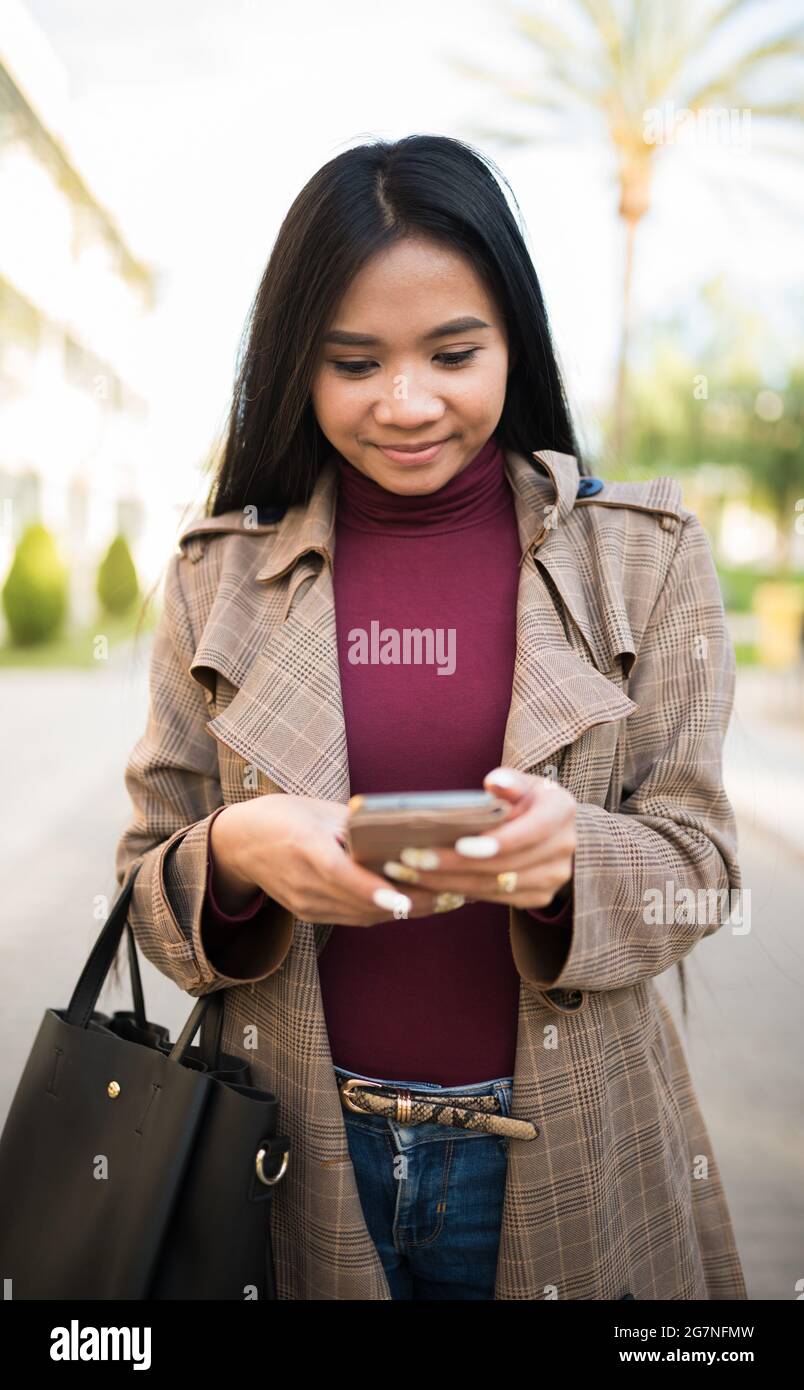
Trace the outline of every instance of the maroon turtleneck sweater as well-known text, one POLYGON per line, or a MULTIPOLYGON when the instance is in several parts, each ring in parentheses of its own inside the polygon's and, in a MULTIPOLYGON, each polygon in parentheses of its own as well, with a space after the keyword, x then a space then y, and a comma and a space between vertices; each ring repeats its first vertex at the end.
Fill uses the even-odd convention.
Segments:
MULTIPOLYGON (((338 649, 352 793, 480 788, 485 774, 501 762, 514 667, 520 550, 514 501, 494 434, 469 464, 433 494, 404 496, 387 491, 338 454, 334 587, 338 649), (420 664, 404 660, 403 630, 433 629, 433 647, 420 664), (376 659, 387 637, 372 642, 372 623, 400 633, 400 660, 391 665, 376 659), (366 632, 364 661, 357 661, 359 632, 366 632)), ((510 948, 508 906, 477 901, 441 915, 378 924, 367 931, 336 924, 317 963, 333 1062, 345 1069, 388 1078, 460 1085, 514 1074, 520 980, 510 948)), ((237 917, 220 912, 212 892, 214 866, 210 862, 205 915, 216 923, 247 926, 265 900, 263 892, 237 917)), ((567 930, 571 924, 571 902, 530 914, 551 930, 567 930)))

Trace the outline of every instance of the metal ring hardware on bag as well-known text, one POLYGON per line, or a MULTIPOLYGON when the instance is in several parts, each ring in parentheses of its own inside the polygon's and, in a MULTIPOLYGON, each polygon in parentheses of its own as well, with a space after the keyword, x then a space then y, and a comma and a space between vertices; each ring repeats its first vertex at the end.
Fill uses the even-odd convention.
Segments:
POLYGON ((258 1178, 265 1185, 274 1185, 280 1181, 287 1169, 289 1161, 289 1150, 284 1150, 279 1171, 274 1177, 265 1176, 264 1167, 264 1162, 267 1152, 266 1148, 260 1148, 256 1156, 255 1165, 258 1178))

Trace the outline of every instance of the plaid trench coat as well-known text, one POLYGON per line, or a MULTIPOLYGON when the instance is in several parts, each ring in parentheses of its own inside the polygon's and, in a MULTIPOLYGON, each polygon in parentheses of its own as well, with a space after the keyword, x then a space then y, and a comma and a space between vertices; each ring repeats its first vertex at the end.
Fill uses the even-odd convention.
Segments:
MULTIPOLYGON (((501 764, 557 778, 577 800, 573 925, 555 933, 512 906, 509 941, 521 979, 512 1114, 538 1123, 538 1139, 510 1142, 494 1299, 690 1300, 747 1298, 722 1180, 674 1022, 652 982, 730 915, 674 912, 658 925, 643 908, 649 891, 740 890, 734 815, 722 785, 721 751, 733 701, 735 663, 709 543, 697 516, 682 506, 678 481, 606 482, 598 494, 579 498, 577 460, 552 450, 525 457, 506 449, 506 474, 513 489, 521 548, 515 668, 501 764)), ((191 997, 226 988, 222 1046, 249 1061, 255 1084, 278 1094, 282 1130, 293 1138, 290 1167, 276 1190, 271 1219, 279 1298, 289 1300, 390 1299, 384 1270, 363 1218, 325 1028, 317 965, 332 926, 304 922, 273 901, 213 953, 201 933, 210 826, 223 806, 270 792, 346 801, 351 792, 338 665, 332 577, 337 468, 329 458, 307 504, 289 507, 280 521, 254 522, 254 508, 196 520, 183 531, 166 569, 164 605, 151 653, 148 727, 131 752, 124 776, 135 811, 115 851, 118 884, 141 861, 131 900, 131 928, 144 955, 191 997)))

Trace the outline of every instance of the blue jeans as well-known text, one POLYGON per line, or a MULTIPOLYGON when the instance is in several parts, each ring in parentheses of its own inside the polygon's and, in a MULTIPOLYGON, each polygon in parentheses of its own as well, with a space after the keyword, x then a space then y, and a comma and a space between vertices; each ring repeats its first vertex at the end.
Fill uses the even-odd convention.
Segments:
MULTIPOLYGON (((406 1127, 383 1115, 355 1113, 342 1107, 349 1148, 366 1225, 380 1257, 393 1299, 432 1300, 493 1299, 507 1168, 508 1138, 427 1122, 406 1127)), ((430 1090, 441 1095, 458 1094, 497 1095, 503 1115, 510 1115, 513 1078, 502 1078, 463 1086, 445 1087, 432 1083, 367 1077, 335 1066, 337 1081, 354 1076, 388 1085, 430 1090)))

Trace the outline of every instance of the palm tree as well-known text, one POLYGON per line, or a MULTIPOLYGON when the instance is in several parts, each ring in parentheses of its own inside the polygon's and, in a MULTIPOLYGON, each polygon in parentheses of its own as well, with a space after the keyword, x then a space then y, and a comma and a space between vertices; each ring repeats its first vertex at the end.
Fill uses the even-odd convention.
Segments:
MULTIPOLYGON (((618 462, 623 456, 626 430, 628 353, 632 324, 632 289, 636 232, 650 206, 655 162, 660 149, 673 141, 686 111, 697 120, 749 111, 751 120, 794 122, 798 138, 804 105, 801 95, 778 95, 780 86, 804 51, 804 21, 800 17, 781 34, 752 40, 724 62, 717 57, 721 49, 731 50, 741 20, 754 20, 760 8, 756 0, 728 0, 708 6, 702 0, 565 0, 558 20, 546 17, 541 4, 533 12, 509 6, 513 26, 533 49, 536 62, 533 76, 522 82, 484 70, 471 63, 448 58, 447 63, 463 75, 489 83, 514 100, 558 118, 558 129, 545 133, 472 127, 476 137, 506 145, 536 145, 569 138, 568 116, 593 117, 615 155, 619 199, 618 213, 626 229, 621 324, 614 406, 613 445, 618 462), (669 131, 663 115, 658 137, 653 113, 673 112, 669 131), (752 95, 752 83, 763 82, 766 95, 752 95)), ((788 157, 794 151, 782 144, 775 151, 788 157)), ((775 149, 766 139, 762 148, 775 149)))

